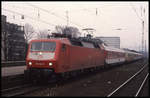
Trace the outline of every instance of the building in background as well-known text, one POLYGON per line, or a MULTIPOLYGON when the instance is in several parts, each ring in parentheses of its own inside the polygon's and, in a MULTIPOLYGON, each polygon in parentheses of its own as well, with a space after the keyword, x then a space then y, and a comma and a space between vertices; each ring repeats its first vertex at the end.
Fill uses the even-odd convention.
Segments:
POLYGON ((99 39, 100 39, 109 46, 112 47, 116 48, 120 48, 120 37, 95 37, 99 39))
POLYGON ((7 22, 7 17, 3 15, 2 14, 1 23, 2 28, 1 37, 1 60, 4 61, 12 61, 25 60, 26 49, 26 45, 27 45, 25 41, 24 35, 24 31, 22 26, 12 23, 7 22))
POLYGON ((4 43, 5 39, 4 41, 4 37, 6 30, 6 16, 2 15, 1 18, 1 28, 2 26, 1 31, 2 29, 1 34, 1 60, 4 61, 5 59, 5 52, 4 43))

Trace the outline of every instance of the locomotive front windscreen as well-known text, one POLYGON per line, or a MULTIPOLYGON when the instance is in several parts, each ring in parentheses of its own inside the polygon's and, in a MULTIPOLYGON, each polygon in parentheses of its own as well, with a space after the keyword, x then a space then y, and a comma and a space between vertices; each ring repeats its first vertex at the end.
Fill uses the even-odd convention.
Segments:
POLYGON ((56 43, 54 42, 32 42, 31 47, 31 51, 51 51, 51 52, 55 51, 56 45, 56 43))

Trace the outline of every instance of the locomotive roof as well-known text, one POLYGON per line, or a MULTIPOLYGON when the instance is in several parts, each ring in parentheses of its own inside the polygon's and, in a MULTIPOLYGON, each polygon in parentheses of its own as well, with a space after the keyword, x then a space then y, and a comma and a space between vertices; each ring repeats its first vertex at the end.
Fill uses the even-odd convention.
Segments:
POLYGON ((73 38, 66 38, 62 37, 64 38, 56 37, 58 38, 54 37, 52 37, 50 38, 36 39, 35 39, 30 42, 44 41, 61 41, 63 43, 73 45, 82 47, 95 48, 99 48, 98 44, 104 43, 100 40, 98 39, 90 39, 85 37, 73 38), (87 44, 88 43, 90 44, 87 44))
POLYGON ((43 40, 47 41, 46 40, 48 41, 53 40, 59 40, 68 39, 66 38, 42 38, 38 39, 34 39, 31 41, 36 41, 43 40))
POLYGON ((66 38, 43 38, 39 39, 35 39, 30 41, 31 42, 44 41, 62 41, 63 43, 70 44, 69 40, 66 38))
POLYGON ((59 40, 67 40, 72 41, 76 41, 80 42, 78 41, 83 42, 95 43, 99 43, 99 44, 103 43, 103 41, 99 39, 91 38, 93 39, 85 37, 73 38, 69 38, 65 37, 67 38, 63 37, 62 38, 60 37, 50 37, 52 38, 47 38, 35 39, 30 42, 39 41, 41 40, 44 41, 59 40))

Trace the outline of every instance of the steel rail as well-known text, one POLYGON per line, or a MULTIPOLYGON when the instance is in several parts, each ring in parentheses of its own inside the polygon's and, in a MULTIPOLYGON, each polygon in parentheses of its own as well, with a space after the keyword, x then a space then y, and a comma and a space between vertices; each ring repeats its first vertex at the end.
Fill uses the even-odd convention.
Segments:
POLYGON ((22 90, 21 91, 12 93, 12 94, 6 95, 4 96, 10 97, 23 95, 27 93, 29 93, 36 90, 46 88, 50 86, 52 86, 52 84, 47 84, 49 85, 39 86, 34 86, 30 88, 22 90))
POLYGON ((8 92, 12 90, 15 90, 21 88, 30 86, 32 84, 25 84, 25 85, 13 87, 12 88, 2 89, 1 92, 3 93, 8 92))
POLYGON ((140 70, 127 80, 116 89, 114 91, 107 95, 107 97, 110 97, 111 96, 116 92, 122 87, 130 81, 143 70, 147 65, 146 63, 145 66, 142 68, 140 70))
MULTIPOLYGON (((24 86, 23 88, 23 86, 19 88, 19 86, 17 89, 17 86, 15 90, 17 90, 13 92, 13 90, 11 93, 11 91, 8 93, 1 95, 4 96, 10 97, 23 95, 31 92, 39 89, 48 88, 46 87, 53 85, 51 84, 46 85, 40 86, 42 85, 38 86, 39 85, 32 86, 30 83, 29 85, 27 84, 29 86, 24 86), (31 86, 30 87, 30 85, 31 85, 31 86)), ((50 82, 48 83, 52 83, 54 82, 50 82)), ((11 90, 11 89, 10 88, 10 90, 11 90)), ((7 91, 7 90, 6 89, 6 91, 7 91)))
MULTIPOLYGON (((14 90, 15 92, 12 91, 13 89, 12 90, 11 89, 8 89, 11 90, 11 91, 8 91, 8 93, 5 94, 2 94, 2 96, 13 97, 13 96, 19 96, 19 95, 23 95, 24 94, 35 90, 41 88, 41 87, 31 87, 31 88, 27 89, 29 87, 32 85, 20 86, 20 87, 17 87, 14 90), (17 91, 15 91, 16 89, 17 91), (12 92, 11 91, 12 91, 12 92)), ((7 90, 6 90, 7 91, 7 90)))
POLYGON ((136 98, 138 96, 141 90, 142 89, 144 84, 145 84, 145 80, 146 81, 149 74, 150 73, 148 73, 145 78, 137 92, 135 96, 136 98))
POLYGON ((41 87, 34 87, 36 88, 25 90, 21 90, 23 91, 12 93, 14 94, 4 95, 5 96, 10 97, 22 95, 33 91, 40 88, 41 87))

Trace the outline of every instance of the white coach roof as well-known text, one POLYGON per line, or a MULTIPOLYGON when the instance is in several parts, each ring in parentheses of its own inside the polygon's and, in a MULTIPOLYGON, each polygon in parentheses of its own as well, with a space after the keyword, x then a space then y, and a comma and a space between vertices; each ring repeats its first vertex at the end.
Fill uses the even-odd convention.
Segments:
POLYGON ((122 52, 124 53, 125 51, 120 49, 108 46, 105 46, 103 43, 103 45, 105 49, 105 50, 109 51, 122 52))

